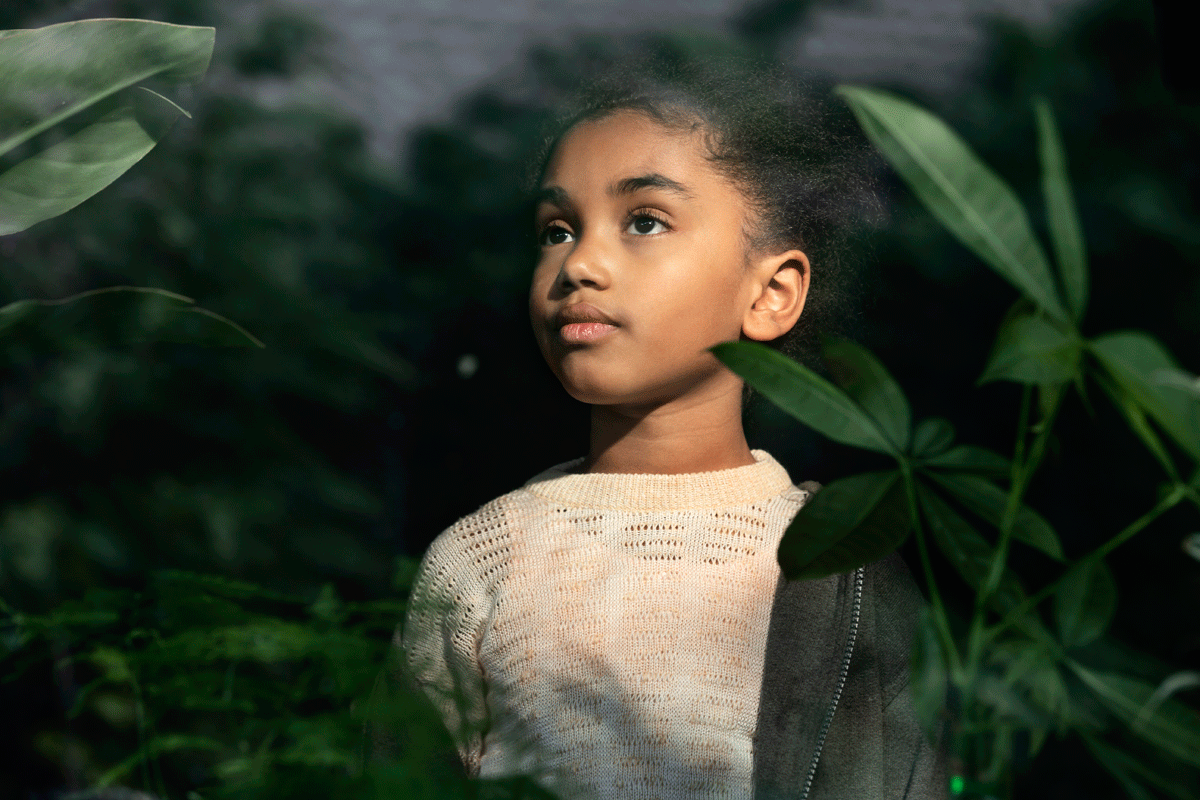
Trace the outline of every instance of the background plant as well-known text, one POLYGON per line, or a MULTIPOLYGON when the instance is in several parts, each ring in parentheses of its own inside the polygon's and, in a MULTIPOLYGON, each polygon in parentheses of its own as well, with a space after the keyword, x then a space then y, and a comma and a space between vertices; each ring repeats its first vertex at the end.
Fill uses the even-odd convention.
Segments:
POLYGON ((926 418, 914 426, 904 392, 869 350, 847 341, 829 341, 824 356, 838 386, 762 345, 729 342, 714 349, 720 359, 788 413, 832 440, 887 455, 897 461, 895 470, 844 477, 825 487, 796 517, 780 544, 780 567, 792 579, 815 578, 850 570, 885 556, 914 531, 931 604, 918 633, 911 686, 928 732, 940 727, 949 688, 949 717, 956 755, 954 793, 975 797, 1011 794, 1011 769, 1035 756, 1050 733, 1077 733, 1131 796, 1150 797, 1155 790, 1180 798, 1195 797, 1200 764, 1200 716, 1170 696, 1179 688, 1195 684, 1196 673, 1177 673, 1155 685, 1093 663, 1081 649, 1104 635, 1116 608, 1116 587, 1104 558, 1182 501, 1200 508, 1200 379, 1181 370, 1163 346, 1143 331, 1118 331, 1085 338, 1080 329, 1089 296, 1086 251, 1067 175, 1066 159, 1051 111, 1042 99, 1035 103, 1044 200, 1057 270, 1053 271, 1015 193, 938 118, 906 100, 878 90, 846 86, 839 89, 871 140, 924 205, 953 235, 1022 294, 1002 322, 979 384, 1005 379, 1023 386, 1012 458, 956 441, 954 427, 943 418, 926 418), (1024 503, 1024 496, 1045 453, 1061 403, 1072 389, 1089 405, 1088 386, 1099 386, 1164 471, 1159 500, 1149 511, 1106 537, 1102 544, 1064 566, 1060 577, 1030 596, 1006 562, 1014 540, 1064 563, 1063 547, 1051 525, 1024 503), (962 620, 944 605, 928 552, 933 543, 976 593, 973 610, 962 620), (1122 753, 1101 735, 1114 719, 1174 763, 1122 753), (1052 596, 1055 634, 1047 627, 1037 603, 1052 596), (993 538, 980 534, 968 516, 985 521, 999 533, 993 538), (1108 714, 1098 717, 1086 705, 1097 702, 1108 714), (1078 687, 1092 694, 1081 701, 1078 687))

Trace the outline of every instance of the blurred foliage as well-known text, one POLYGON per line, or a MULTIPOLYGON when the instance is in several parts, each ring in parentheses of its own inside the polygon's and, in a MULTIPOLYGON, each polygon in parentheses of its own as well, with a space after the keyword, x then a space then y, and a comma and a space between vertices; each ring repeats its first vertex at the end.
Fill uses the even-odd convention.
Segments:
MULTIPOLYGON (((0 732, 0 797, 48 797, 127 764, 115 781, 176 797, 306 795, 432 796, 443 779, 449 796, 518 796, 532 787, 470 784, 430 768, 424 790, 398 765, 359 768, 363 703, 399 613, 392 581, 397 552, 416 557, 440 529, 552 463, 576 456, 585 442, 587 412, 567 402, 531 342, 525 310, 530 229, 518 186, 542 122, 582 76, 638 46, 698 55, 716 48, 786 50, 809 19, 812 2, 758 2, 732 22, 733 38, 677 33, 637 42, 583 36, 533 48, 522 66, 460 101, 452 120, 411 131, 397 166, 370 160, 363 121, 299 100, 269 101, 257 82, 294 84, 327 67, 331 39, 297 11, 271 7, 248 25, 225 24, 215 4, 193 0, 42 1, 0 5, 0 28, 19 28, 85 17, 139 17, 220 28, 210 77, 184 104, 190 112, 135 168, 71 212, 0 240, 0 301, 55 300, 110 285, 141 285, 175 292, 242 325, 266 344, 265 350, 215 349, 171 341, 132 341, 53 352, 55 340, 0 354, 0 595, 7 604, 0 704, 17 724, 0 732), (119 652, 142 694, 111 676, 119 652), (267 763, 280 783, 254 778, 267 763), (155 758, 125 761, 148 746, 155 758)), ((1042 95, 1057 115, 1089 251, 1092 285, 1084 335, 1125 327, 1148 330, 1186 365, 1200 364, 1199 111, 1175 101, 1158 78, 1149 3, 1116 0, 1083 5, 1052 42, 1001 22, 990 26, 988 55, 965 95, 915 97, 959 132, 1011 184, 1045 239, 1031 99, 1042 95)), ((889 225, 875 237, 875 259, 856 332, 904 386, 914 419, 945 421, 914 429, 912 444, 938 449, 947 429, 994 452, 1011 448, 1012 406, 1021 389, 1003 383, 974 388, 1012 291, 942 231, 909 195, 896 190, 889 225)), ((1065 401, 1028 501, 1053 526, 1069 556, 1094 548, 1116 519, 1133 519, 1154 501, 1162 469, 1134 435, 1095 436, 1121 420, 1109 404, 1065 401)), ((1196 563, 1179 550, 1194 522, 1167 513, 1110 567, 1121 597, 1112 625, 1113 637, 1083 646, 1083 663, 1157 686, 1200 658, 1200 633, 1185 615, 1200 602, 1196 563)), ((1118 783, 1090 766, 1093 752, 1145 784, 1139 765, 1157 756, 1119 731, 1103 738, 1048 740, 1017 786, 1018 797, 1110 796, 1118 783)), ((888 466, 884 455, 829 446, 816 434, 795 431, 765 404, 750 413, 752 444, 770 449, 797 478, 824 481, 888 466)), ((437 725, 412 723, 413 761, 448 763, 437 725)), ((1014 551, 1012 569, 1039 586, 1055 577, 1058 561, 1014 551)), ((952 624, 965 624, 974 598, 966 585, 945 591, 952 624)), ((1078 713, 1106 720, 1072 673, 1064 678, 1078 713)), ((995 670, 1023 669, 1017 652, 995 670)), ((397 718, 422 718, 401 700, 397 718)))

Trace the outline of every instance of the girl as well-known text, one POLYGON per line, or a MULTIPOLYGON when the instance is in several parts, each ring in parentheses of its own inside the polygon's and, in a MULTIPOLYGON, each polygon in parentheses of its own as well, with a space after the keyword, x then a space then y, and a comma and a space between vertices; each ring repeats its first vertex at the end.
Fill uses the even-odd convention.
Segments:
POLYGON ((889 800, 946 796, 941 753, 922 733, 910 706, 907 663, 921 597, 897 555, 849 574, 814 581, 784 582, 776 560, 778 540, 817 485, 796 485, 768 453, 749 449, 742 425, 743 385, 707 349, 727 340, 788 341, 815 328, 796 324, 816 310, 837 260, 817 255, 835 248, 847 201, 862 195, 841 137, 784 75, 734 62, 690 64, 642 63, 591 87, 549 140, 538 171, 534 220, 538 249, 529 300, 530 317, 541 352, 569 395, 592 406, 590 443, 585 457, 553 467, 461 520, 438 537, 422 560, 399 645, 410 681, 435 701, 470 775, 488 778, 526 773, 563 798, 821 798, 889 800))

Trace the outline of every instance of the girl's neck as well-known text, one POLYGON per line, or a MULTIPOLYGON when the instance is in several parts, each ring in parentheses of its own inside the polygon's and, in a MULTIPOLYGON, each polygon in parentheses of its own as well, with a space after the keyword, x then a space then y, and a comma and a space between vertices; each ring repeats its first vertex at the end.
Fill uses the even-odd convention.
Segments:
POLYGON ((714 471, 756 464, 745 437, 741 417, 740 391, 719 397, 710 397, 700 403, 671 403, 650 407, 592 405, 590 452, 580 468, 582 472, 611 473, 678 474, 714 471))

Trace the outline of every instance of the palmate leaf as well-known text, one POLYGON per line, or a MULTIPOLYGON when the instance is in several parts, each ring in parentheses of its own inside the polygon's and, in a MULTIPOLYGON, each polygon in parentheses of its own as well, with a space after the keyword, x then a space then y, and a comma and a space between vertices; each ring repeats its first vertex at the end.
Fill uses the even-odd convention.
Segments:
POLYGON ((1065 153, 1052 112, 1044 99, 1038 98, 1034 104, 1037 123, 1043 194, 1048 216, 1049 230, 1064 294, 1072 318, 1077 326, 1082 320, 1087 302, 1089 283, 1086 250, 1070 185, 1065 153))
POLYGON ((1172 439, 1195 460, 1200 461, 1200 399, 1177 387, 1160 383, 1162 374, 1172 375, 1179 368, 1165 348, 1149 335, 1140 331, 1128 331, 1104 335, 1089 342, 1088 347, 1113 383, 1132 401, 1145 410, 1172 439))
POLYGON ((164 341, 238 347, 265 347, 263 343, 235 322, 205 309, 196 307, 193 299, 165 290, 146 287, 117 286, 89 291, 58 300, 22 300, 0 307, 0 343, 10 348, 17 346, 27 349, 44 348, 57 351, 66 348, 91 347, 147 341, 164 341))
POLYGON ((813 579, 849 571, 882 558, 897 548, 910 530, 910 518, 902 480, 898 471, 863 473, 836 481, 824 487, 807 502, 785 532, 778 549, 778 560, 784 576, 790 580, 813 579))
POLYGON ((1047 259, 1034 234, 1028 218, 1014 191, 1000 178, 939 118, 910 102, 884 91, 841 85, 837 90, 847 101, 866 135, 913 191, 922 203, 957 239, 1054 319, 1069 325, 1069 318, 1059 299, 1047 259))
POLYGON ((138 84, 153 79, 157 86, 199 81, 209 66, 215 38, 214 28, 173 25, 145 20, 94 19, 12 32, 0 39, 0 156, 62 123, 83 124, 67 138, 23 160, 0 175, 0 234, 11 234, 70 209, 104 188, 151 150, 183 110, 168 99, 138 84))
POLYGON ((728 342, 714 346, 712 351, 724 364, 781 409, 807 426, 837 442, 888 454, 898 455, 896 446, 864 410, 843 392, 804 366, 770 348, 754 342, 728 342))

